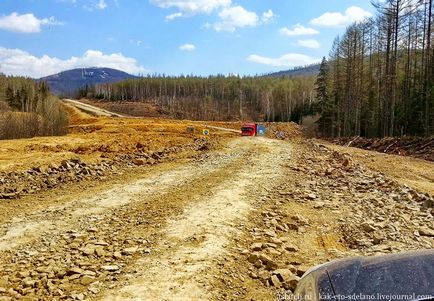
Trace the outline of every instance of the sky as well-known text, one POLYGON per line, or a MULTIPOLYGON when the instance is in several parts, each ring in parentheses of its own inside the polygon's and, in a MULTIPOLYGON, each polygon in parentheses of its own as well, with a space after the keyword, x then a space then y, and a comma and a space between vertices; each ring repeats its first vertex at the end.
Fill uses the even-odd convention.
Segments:
POLYGON ((374 14, 374 9, 368 0, 0 0, 0 72, 9 75, 19 75, 37 78, 73 68, 98 67, 110 67, 134 74, 199 75, 203 76, 221 74, 256 75, 282 70, 318 62, 329 53, 334 38, 345 31, 346 26, 374 14))

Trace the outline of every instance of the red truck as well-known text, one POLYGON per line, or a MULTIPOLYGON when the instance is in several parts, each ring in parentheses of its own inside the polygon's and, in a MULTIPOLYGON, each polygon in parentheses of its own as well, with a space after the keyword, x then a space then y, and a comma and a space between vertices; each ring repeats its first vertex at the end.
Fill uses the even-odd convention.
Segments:
POLYGON ((241 129, 242 136, 261 136, 265 135, 265 127, 262 125, 254 123, 246 123, 248 124, 244 124, 241 129))

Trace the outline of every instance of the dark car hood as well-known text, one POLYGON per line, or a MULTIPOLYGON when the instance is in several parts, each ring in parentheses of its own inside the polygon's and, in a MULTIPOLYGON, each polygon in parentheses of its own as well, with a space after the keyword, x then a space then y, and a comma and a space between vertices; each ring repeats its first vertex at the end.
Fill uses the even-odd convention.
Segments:
POLYGON ((339 261, 323 266, 326 270, 335 295, 349 296, 353 294, 355 299, 359 295, 366 300, 414 300, 429 299, 429 295, 434 299, 434 250, 419 251, 409 252, 401 254, 371 257, 360 257, 347 260, 339 261))

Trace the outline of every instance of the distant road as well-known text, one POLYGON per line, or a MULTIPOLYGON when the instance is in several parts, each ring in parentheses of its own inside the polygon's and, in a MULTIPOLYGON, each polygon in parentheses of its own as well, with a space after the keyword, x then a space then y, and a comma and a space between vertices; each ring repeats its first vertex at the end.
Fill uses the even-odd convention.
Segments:
POLYGON ((79 101, 70 99, 64 99, 63 101, 83 111, 92 115, 98 116, 113 117, 124 117, 126 116, 116 113, 106 110, 98 107, 83 103, 79 101))
POLYGON ((231 129, 229 128, 219 127, 207 125, 205 124, 204 126, 208 128, 218 130, 232 132, 240 134, 241 132, 241 130, 231 129))
MULTIPOLYGON (((134 118, 141 118, 139 117, 135 117, 127 116, 112 112, 101 108, 84 103, 80 102, 80 101, 69 99, 63 99, 64 102, 69 104, 86 113, 97 116, 113 117, 134 118)), ((239 130, 221 127, 206 125, 205 123, 203 126, 207 128, 224 131, 237 133, 241 133, 241 131, 239 130)))

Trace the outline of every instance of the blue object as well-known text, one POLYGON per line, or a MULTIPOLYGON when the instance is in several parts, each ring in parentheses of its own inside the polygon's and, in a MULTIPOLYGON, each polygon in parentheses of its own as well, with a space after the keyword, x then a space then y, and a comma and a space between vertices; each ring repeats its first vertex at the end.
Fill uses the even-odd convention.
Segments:
POLYGON ((266 132, 266 129, 264 125, 258 124, 257 127, 257 136, 265 136, 266 132))

